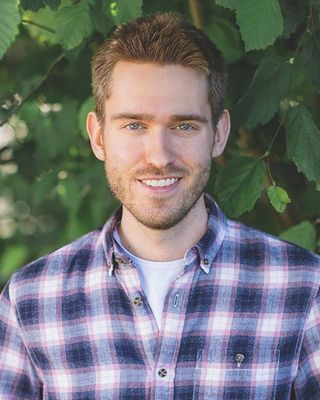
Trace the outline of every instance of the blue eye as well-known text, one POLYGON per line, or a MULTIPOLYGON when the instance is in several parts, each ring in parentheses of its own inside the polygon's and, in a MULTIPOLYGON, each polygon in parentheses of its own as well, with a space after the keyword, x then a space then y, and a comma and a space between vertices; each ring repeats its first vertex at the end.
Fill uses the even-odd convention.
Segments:
POLYGON ((185 131, 189 131, 193 129, 192 125, 187 123, 183 123, 179 125, 176 127, 180 130, 185 131))
POLYGON ((130 130, 137 130, 143 127, 142 126, 140 123, 134 122, 133 123, 129 123, 126 127, 130 130))

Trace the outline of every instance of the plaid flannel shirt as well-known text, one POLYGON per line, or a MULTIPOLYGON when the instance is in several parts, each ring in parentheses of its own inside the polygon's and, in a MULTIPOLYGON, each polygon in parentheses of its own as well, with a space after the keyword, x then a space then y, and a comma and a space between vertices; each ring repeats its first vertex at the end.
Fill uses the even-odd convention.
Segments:
POLYGON ((206 195, 209 218, 207 234, 185 254, 185 269, 172 284, 166 298, 163 314, 163 326, 160 333, 139 281, 137 271, 130 261, 120 253, 113 240, 112 232, 121 215, 121 209, 111 217, 102 230, 95 231, 67 246, 22 268, 14 274, 2 293, 0 304, 0 398, 4 400, 37 399, 62 400, 118 399, 127 400, 159 399, 193 400, 197 399, 252 400, 320 399, 320 267, 319 257, 305 250, 225 218, 213 201, 206 195))

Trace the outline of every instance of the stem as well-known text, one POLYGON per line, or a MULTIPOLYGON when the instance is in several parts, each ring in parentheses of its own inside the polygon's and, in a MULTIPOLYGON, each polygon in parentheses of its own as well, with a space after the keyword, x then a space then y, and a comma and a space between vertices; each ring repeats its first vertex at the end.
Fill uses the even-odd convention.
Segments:
POLYGON ((272 175, 270 167, 270 158, 268 155, 266 158, 266 162, 267 172, 270 180, 273 186, 277 185, 276 184, 276 183, 273 178, 272 175))
POLYGON ((280 130, 282 126, 285 121, 287 113, 286 111, 280 122, 277 128, 273 137, 266 153, 269 153, 266 155, 269 155, 271 151, 271 149, 277 136, 278 136, 280 130))
POLYGON ((22 19, 22 23, 27 24, 33 25, 40 28, 52 33, 56 33, 54 32, 56 31, 48 27, 33 21, 22 19))
POLYGON ((197 28, 202 29, 204 24, 204 18, 201 5, 201 0, 189 0, 189 5, 190 11, 193 21, 194 24, 197 28))

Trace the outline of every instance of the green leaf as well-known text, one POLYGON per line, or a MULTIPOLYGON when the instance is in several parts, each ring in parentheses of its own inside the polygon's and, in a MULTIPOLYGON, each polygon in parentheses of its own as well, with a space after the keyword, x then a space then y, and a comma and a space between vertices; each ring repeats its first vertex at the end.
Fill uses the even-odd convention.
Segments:
POLYGON ((21 7, 25 10, 36 11, 46 6, 45 5, 44 0, 20 0, 21 7))
POLYGON ((128 20, 136 18, 142 15, 142 7, 143 1, 141 0, 120 0, 112 2, 111 1, 111 6, 114 10, 113 14, 116 24, 120 24, 127 21, 128 20))
POLYGON ((6 52, 8 48, 14 40, 19 31, 18 26, 21 20, 20 14, 18 9, 17 0, 0 0, 0 11, 1 9, 0 18, 0 60, 6 52))
POLYGON ((313 225, 308 221, 304 221, 292 227, 287 230, 282 232, 279 236, 283 239, 312 251, 316 250, 316 231, 313 225))
POLYGON ((223 209, 230 217, 237 217, 253 208, 260 195, 263 188, 263 184, 265 173, 265 165, 263 161, 252 157, 235 157, 219 172, 216 184, 216 190, 223 209))
POLYGON ((286 191, 280 187, 275 185, 271 185, 268 189, 267 193, 271 203, 277 212, 281 213, 285 211, 286 207, 291 201, 286 191))
POLYGON ((266 1, 258 0, 241 0, 237 6, 236 9, 237 24, 239 25, 241 34, 244 41, 246 51, 261 49, 263 49, 273 44, 277 37, 281 35, 283 31, 283 19, 278 0, 270 0, 266 1))
POLYGON ((0 280, 3 282, 7 281, 11 275, 17 268, 21 267, 24 262, 25 262, 27 257, 28 251, 26 246, 13 244, 7 247, 4 251, 0 259, 0 280))
POLYGON ((247 90, 234 108, 232 114, 234 127, 237 131, 241 126, 245 126, 250 129, 255 127, 259 124, 265 124, 270 120, 279 108, 281 100, 286 97, 289 90, 291 77, 291 64, 282 58, 278 57, 268 57, 263 59, 257 69, 247 90))
POLYGON ((55 32, 57 28, 56 12, 47 7, 45 7, 36 12, 26 11, 23 14, 23 18, 25 21, 29 21, 32 23, 24 23, 24 29, 27 30, 31 38, 40 43, 45 43, 45 46, 57 44, 58 42, 55 32), (50 31, 43 29, 33 24, 37 24, 48 27, 50 31))
POLYGON ((288 110, 285 126, 286 128, 287 154, 289 159, 293 160, 297 167, 298 171, 304 173, 308 180, 314 180, 318 185, 320 182, 320 132, 314 122, 310 112, 303 104, 288 110))
POLYGON ((311 82, 315 84, 320 95, 320 31, 313 34, 309 34, 304 41, 303 44, 302 61, 308 78, 311 82))
POLYGON ((227 8, 234 10, 238 5, 240 1, 241 0, 215 0, 215 2, 216 4, 224 7, 227 8))
POLYGON ((93 29, 93 24, 91 19, 89 2, 87 0, 83 0, 78 3, 71 6, 67 6, 60 8, 57 12, 57 18, 58 24, 57 35, 60 42, 65 50, 70 50, 80 45, 82 41, 90 35, 93 29))
POLYGON ((88 135, 86 129, 86 119, 89 112, 94 110, 95 104, 94 98, 91 95, 81 106, 78 115, 78 125, 81 133, 84 138, 88 140, 88 135))
POLYGON ((228 63, 232 63, 240 59, 243 55, 241 38, 238 29, 229 21, 224 17, 219 16, 214 14, 208 22, 206 26, 206 32, 209 37, 220 51, 224 59, 228 63))
POLYGON ((105 36, 107 35, 111 28, 114 24, 113 19, 111 15, 110 9, 110 5, 102 0, 96 0, 96 1, 93 6, 92 11, 92 18, 94 22, 95 28, 105 36))

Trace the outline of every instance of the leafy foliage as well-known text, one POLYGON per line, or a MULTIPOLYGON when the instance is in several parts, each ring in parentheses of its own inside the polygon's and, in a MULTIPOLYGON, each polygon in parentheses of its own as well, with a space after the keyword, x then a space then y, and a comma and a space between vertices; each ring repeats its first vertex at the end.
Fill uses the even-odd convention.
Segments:
POLYGON ((304 105, 299 105, 299 106, 289 109, 286 123, 287 139, 287 149, 288 157, 294 161, 299 171, 303 172, 309 180, 313 180, 318 184, 320 184, 320 132, 314 123, 310 112, 304 105))
POLYGON ((228 63, 230 79, 227 105, 231 112, 233 131, 224 155, 214 162, 213 173, 208 184, 208 190, 213 192, 228 215, 315 251, 319 251, 320 203, 320 17, 320 0, 269 0, 211 0, 183 2, 178 0, 14 0, 0 0, 0 141, 0 285, 20 265, 54 249, 102 224, 117 204, 107 187, 103 165, 93 158, 85 128, 86 114, 94 108, 90 84, 90 61, 93 54, 117 24, 144 14, 169 11, 180 12, 188 19, 197 21, 222 53, 228 63))
POLYGON ((114 17, 116 24, 121 24, 121 23, 126 21, 131 18, 136 18, 142 15, 142 0, 119 0, 114 2, 113 3, 114 17))
POLYGON ((291 201, 286 191, 280 187, 275 185, 273 185, 268 188, 268 196, 270 200, 271 203, 277 212, 281 213, 285 211, 286 207, 291 201))
POLYGON ((282 33, 283 27, 283 19, 278 1, 274 0, 263 1, 257 0, 241 0, 236 8, 237 21, 245 44, 246 51, 252 50, 263 49, 272 44, 273 44, 277 37, 282 33))
POLYGON ((234 108, 233 115, 234 117, 233 122, 236 130, 241 126, 245 126, 250 129, 256 127, 259 123, 264 124, 270 121, 270 120, 279 108, 280 101, 285 98, 289 90, 291 77, 291 66, 287 61, 282 58, 273 56, 263 59, 258 67, 252 80, 247 90, 234 108))
POLYGON ((284 22, 278 0, 259 1, 261 0, 217 0, 216 3, 222 6, 235 10, 237 20, 244 43, 246 51, 261 49, 263 49, 272 44, 273 44, 277 37, 282 34, 284 22))
POLYGON ((223 205, 225 211, 230 215, 236 217, 253 208, 254 205, 260 196, 263 186, 263 182, 265 171, 265 165, 262 161, 255 158, 243 157, 238 157, 232 159, 220 172, 219 176, 218 176, 216 188, 219 194, 219 199, 223 205), (234 174, 236 170, 238 174, 234 174))
POLYGON ((9 46, 14 40, 18 32, 18 26, 20 22, 20 15, 18 9, 16 0, 8 1, 4 0, 0 0, 0 11, 1 9, 0 18, 0 57, 1 59, 9 46))
POLYGON ((57 13, 58 28, 57 35, 60 42, 66 50, 70 50, 80 45, 83 40, 89 36, 93 29, 93 25, 90 14, 90 10, 89 1, 83 0, 82 1, 72 6, 66 6, 59 9, 57 13))
POLYGON ((303 221, 297 225, 283 232, 280 236, 283 239, 298 245, 306 248, 310 250, 314 249, 316 242, 316 231, 313 225, 308 221, 303 221))

